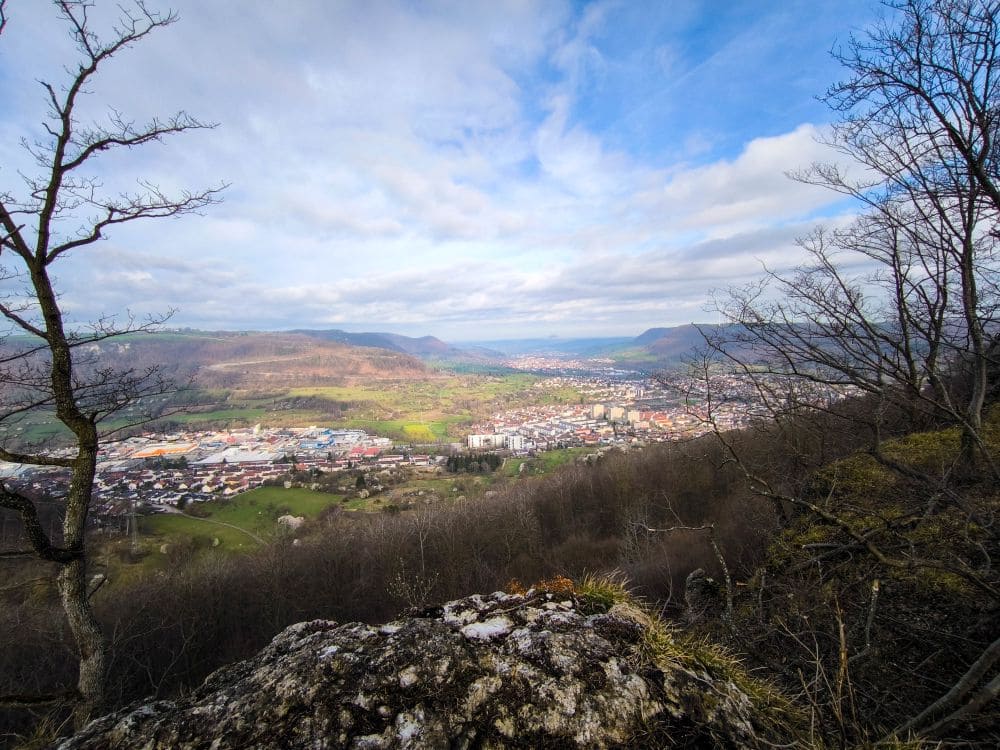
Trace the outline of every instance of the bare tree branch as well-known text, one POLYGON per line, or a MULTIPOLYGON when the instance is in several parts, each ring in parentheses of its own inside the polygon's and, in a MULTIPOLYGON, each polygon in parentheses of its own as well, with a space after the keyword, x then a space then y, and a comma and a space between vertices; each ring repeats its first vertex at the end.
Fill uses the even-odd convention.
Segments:
POLYGON ((31 695, 25 694, 8 694, 0 695, 0 706, 7 708, 38 708, 49 706, 72 703, 80 698, 79 692, 73 690, 46 694, 31 695))
POLYGON ((28 498, 21 494, 11 490, 0 481, 0 508, 5 508, 13 510, 19 514, 26 535, 37 557, 44 560, 62 563, 67 563, 81 558, 84 552, 82 547, 75 549, 69 549, 54 547, 39 521, 35 504, 28 498))
POLYGON ((1000 675, 987 685, 982 696, 975 696, 972 701, 976 705, 967 711, 960 709, 953 711, 964 698, 968 696, 994 665, 1000 662, 1000 637, 989 645, 955 685, 944 695, 894 732, 897 736, 905 736, 911 732, 933 734, 958 720, 967 713, 976 711, 997 695, 997 690, 1000 686, 1000 675), (953 712, 937 723, 930 724, 934 717, 946 711, 953 712), (984 697, 987 700, 979 705, 978 701, 984 697))
POLYGON ((718 543, 715 524, 711 523, 697 526, 676 525, 664 528, 651 528, 644 524, 635 524, 649 533, 670 533, 676 531, 707 531, 710 545, 723 575, 726 601, 723 616, 725 622, 728 627, 733 628, 733 615, 734 588, 729 567, 718 543))
MULTIPOLYGON (((89 0, 56 0, 54 7, 75 45, 78 62, 66 67, 66 82, 40 82, 48 109, 41 140, 21 143, 35 161, 37 173, 23 175, 23 195, 0 194, 0 253, 6 251, 16 270, 3 269, 4 282, 16 282, 16 289, 0 301, 0 314, 12 330, 24 331, 32 340, 27 344, 8 344, 0 355, 0 424, 21 425, 35 411, 55 416, 72 438, 73 446, 65 456, 37 447, 18 446, 8 438, 0 448, 0 460, 67 468, 70 477, 62 492, 65 513, 61 546, 55 546, 42 527, 33 500, 14 489, 0 484, 0 506, 18 512, 35 557, 59 563, 58 588, 80 656, 74 717, 78 726, 103 704, 107 645, 91 609, 85 550, 88 513, 92 504, 102 421, 136 407, 144 399, 169 393, 172 385, 159 367, 112 366, 91 353, 89 345, 131 332, 150 330, 163 318, 139 324, 129 316, 122 324, 110 318, 94 321, 88 331, 69 329, 51 273, 58 259, 101 240, 114 227, 137 220, 173 217, 196 212, 217 202, 224 186, 169 195, 149 180, 139 180, 135 193, 105 195, 99 178, 88 170, 102 154, 116 150, 130 150, 189 131, 215 128, 184 112, 138 124, 114 109, 103 124, 85 125, 78 120, 81 102, 104 64, 152 33, 175 22, 174 12, 157 13, 140 0, 119 6, 119 18, 103 38, 95 27, 89 0)), ((6 0, 0 0, 0 33, 6 25, 6 0)), ((24 550, 5 552, 2 557, 20 556, 24 550)))

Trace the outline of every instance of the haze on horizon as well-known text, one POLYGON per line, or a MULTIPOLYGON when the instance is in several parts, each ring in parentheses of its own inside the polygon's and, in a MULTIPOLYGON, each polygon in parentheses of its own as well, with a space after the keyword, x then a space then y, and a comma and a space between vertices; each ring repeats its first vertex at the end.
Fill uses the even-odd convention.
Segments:
MULTIPOLYGON (((884 10, 872 0, 794 0, 786 3, 646 2, 497 2, 445 3, 230 0, 150 2, 151 7, 176 9, 181 20, 116 58, 100 76, 83 112, 102 119, 110 105, 138 121, 182 109, 220 126, 99 160, 103 184, 128 190, 141 177, 169 189, 230 183, 224 202, 201 216, 123 226, 98 246, 76 253, 58 273, 65 307, 75 321, 128 310, 138 314, 178 310, 169 325, 214 329, 340 328, 438 336, 447 340, 497 340, 521 337, 638 335, 643 329, 712 319, 704 308, 710 290, 749 280, 762 268, 788 269, 802 258, 794 242, 817 222, 842 223, 852 208, 830 192, 789 181, 784 173, 833 157, 817 140, 832 115, 816 97, 841 75, 828 51, 865 27, 884 10)), ((62 83, 62 66, 75 63, 70 43, 48 2, 14 4, 1 46, 0 191, 21 187, 17 173, 34 167, 18 142, 41 137, 46 104, 39 80, 62 83)), ((113 3, 99 2, 98 14, 118 13, 113 3)))

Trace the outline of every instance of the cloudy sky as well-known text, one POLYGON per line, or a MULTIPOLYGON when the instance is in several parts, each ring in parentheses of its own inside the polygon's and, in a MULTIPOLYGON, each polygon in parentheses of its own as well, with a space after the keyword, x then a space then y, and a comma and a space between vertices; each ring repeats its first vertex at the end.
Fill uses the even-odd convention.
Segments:
MULTIPOLYGON (((111 106, 137 121, 182 109, 219 127, 175 137, 130 153, 104 153, 92 171, 108 190, 131 190, 144 177, 168 191, 228 184, 223 202, 198 216, 130 225, 61 262, 56 273, 65 307, 78 321, 124 310, 140 313, 177 309, 170 325, 220 329, 340 328, 434 335, 453 340, 559 335, 635 335, 648 327, 712 319, 705 307, 710 291, 747 280, 762 267, 791 267, 798 257, 794 241, 817 222, 839 222, 851 210, 832 194, 793 182, 784 173, 831 157, 816 140, 833 115, 815 97, 842 74, 828 51, 871 23, 880 11, 871 0, 659 0, 565 3, 558 0, 419 2, 412 0, 173 0, 180 19, 113 60, 95 81, 80 111, 83 122, 102 121, 111 106)), ((37 169, 17 143, 42 137, 46 106, 39 79, 61 85, 75 52, 49 2, 14 0, 0 47, 0 192, 24 193, 18 174, 37 169)), ((94 23, 104 22, 113 4, 99 0, 94 23)))

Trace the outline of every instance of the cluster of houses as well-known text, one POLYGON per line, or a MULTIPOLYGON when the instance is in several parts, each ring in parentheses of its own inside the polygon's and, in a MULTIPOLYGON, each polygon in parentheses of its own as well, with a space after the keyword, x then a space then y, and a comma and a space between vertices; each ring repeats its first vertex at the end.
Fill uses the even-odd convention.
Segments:
MULTIPOLYGON (((95 483, 94 515, 107 517, 120 516, 138 505, 177 506, 239 494, 294 471, 338 472, 357 467, 383 468, 404 463, 428 467, 439 460, 434 456, 390 454, 393 444, 390 439, 368 435, 363 431, 313 427, 266 429, 258 427, 217 432, 182 432, 129 438, 106 445, 101 451, 95 483)), ((0 477, 10 478, 22 489, 41 497, 68 478, 66 469, 0 464, 0 477)))
MULTIPOLYGON (((379 469, 407 465, 427 467, 443 463, 445 456, 415 455, 393 449, 393 441, 357 430, 316 427, 300 428, 266 428, 258 427, 209 432, 191 431, 128 438, 102 446, 95 484, 95 516, 118 517, 140 505, 178 506, 242 493, 294 471, 337 472, 361 467, 379 469)), ((678 380, 672 391, 653 381, 600 380, 561 376, 543 380, 534 387, 556 390, 571 388, 593 402, 529 407, 497 414, 489 421, 474 426, 466 441, 469 451, 506 450, 518 455, 568 446, 614 445, 672 440, 696 435, 710 429, 710 421, 723 430, 742 426, 767 412, 756 391, 738 376, 723 376, 711 387, 726 397, 713 400, 711 414, 705 398, 698 398, 698 382, 678 380)), ((0 463, 0 478, 42 498, 68 478, 66 469, 0 463)), ((846 393, 818 387, 800 396, 810 400, 836 400, 846 393)))
POLYGON ((506 449, 516 453, 548 450, 556 447, 623 444, 640 440, 665 440, 674 438, 684 427, 680 424, 674 424, 669 414, 596 404, 552 407, 538 407, 508 411, 494 416, 490 421, 476 426, 479 431, 468 436, 467 445, 470 450, 483 449, 506 449))
MULTIPOLYGON (((640 442, 659 442, 690 438, 717 428, 723 430, 741 428, 769 413, 756 388, 743 375, 720 375, 712 379, 713 400, 709 401, 704 383, 692 378, 677 375, 669 386, 649 379, 636 381, 600 380, 566 376, 549 378, 535 386, 553 390, 570 388, 597 402, 575 405, 537 406, 498 413, 488 421, 475 425, 467 440, 469 450, 506 449, 518 454, 566 446, 615 445, 640 442)), ((843 398, 845 391, 823 386, 798 395, 803 401, 826 402, 843 398)))

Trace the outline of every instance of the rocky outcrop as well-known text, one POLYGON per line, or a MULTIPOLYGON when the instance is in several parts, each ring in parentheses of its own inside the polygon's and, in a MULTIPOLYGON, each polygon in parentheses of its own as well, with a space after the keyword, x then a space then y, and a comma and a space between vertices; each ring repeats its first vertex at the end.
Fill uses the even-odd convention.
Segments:
POLYGON ((701 568, 696 568, 686 577, 684 593, 685 607, 684 618, 689 623, 695 623, 710 616, 717 616, 721 610, 720 585, 701 568))
POLYGON ((299 748, 770 747, 791 742, 787 707, 760 697, 767 694, 713 651, 701 655, 680 647, 661 624, 627 602, 532 590, 523 596, 499 593, 462 599, 382 626, 312 621, 285 628, 258 656, 215 672, 198 690, 178 700, 141 703, 97 720, 60 746, 64 750, 91 748, 299 748))

